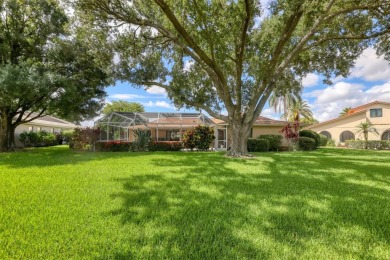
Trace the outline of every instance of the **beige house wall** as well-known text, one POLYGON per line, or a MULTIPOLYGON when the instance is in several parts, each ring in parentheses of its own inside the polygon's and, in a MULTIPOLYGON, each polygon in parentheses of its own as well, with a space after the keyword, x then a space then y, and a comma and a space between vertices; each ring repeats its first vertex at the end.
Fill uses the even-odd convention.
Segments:
POLYGON ((32 131, 35 132, 45 131, 49 133, 58 133, 62 131, 63 130, 71 130, 75 128, 76 127, 70 126, 65 126, 67 125, 62 126, 54 125, 42 124, 32 121, 32 122, 20 125, 15 129, 15 145, 18 147, 23 147, 23 143, 20 142, 19 137, 21 133, 26 132, 32 131))
MULTIPOLYGON (((255 138, 259 136, 260 135, 281 135, 280 131, 282 130, 283 126, 253 126, 252 131, 252 137, 255 138)), ((282 146, 288 146, 287 141, 284 137, 282 140, 282 146)))
POLYGON ((363 140, 364 138, 363 133, 357 134, 358 129, 357 127, 361 122, 365 122, 370 121, 380 134, 378 135, 369 132, 368 139, 371 140, 381 140, 382 135, 385 131, 390 129, 390 106, 382 104, 376 104, 364 109, 367 111, 358 112, 354 115, 346 116, 346 117, 334 120, 330 120, 329 122, 325 122, 321 124, 308 127, 308 129, 312 130, 318 133, 323 131, 327 131, 331 134, 331 138, 337 143, 340 143, 340 136, 342 132, 348 130, 355 134, 355 139, 359 139, 363 140), (382 108, 382 117, 370 117, 370 109, 375 109, 377 108, 382 108))

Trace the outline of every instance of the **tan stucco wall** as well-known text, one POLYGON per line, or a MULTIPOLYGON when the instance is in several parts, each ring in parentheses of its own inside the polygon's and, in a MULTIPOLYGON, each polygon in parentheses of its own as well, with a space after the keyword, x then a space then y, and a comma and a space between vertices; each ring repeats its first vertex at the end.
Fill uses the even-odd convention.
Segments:
MULTIPOLYGON (((259 136, 260 135, 281 135, 280 131, 281 131, 283 127, 281 126, 254 126, 252 132, 252 137, 255 138, 259 136)), ((287 146, 287 139, 286 141, 283 137, 282 142, 282 146, 287 146)))
POLYGON ((355 134, 355 139, 364 139, 363 134, 356 134, 357 130, 357 126, 362 122, 370 121, 372 123, 379 133, 379 136, 369 132, 368 140, 380 140, 383 134, 386 130, 390 129, 390 107, 385 105, 380 104, 368 107, 366 113, 359 113, 355 115, 349 116, 345 118, 331 122, 326 123, 314 126, 308 128, 318 133, 323 131, 327 131, 331 134, 331 138, 337 142, 335 143, 340 143, 340 136, 343 131, 348 130, 355 134), (382 117, 378 117, 370 118, 370 109, 374 108, 382 108, 382 117))

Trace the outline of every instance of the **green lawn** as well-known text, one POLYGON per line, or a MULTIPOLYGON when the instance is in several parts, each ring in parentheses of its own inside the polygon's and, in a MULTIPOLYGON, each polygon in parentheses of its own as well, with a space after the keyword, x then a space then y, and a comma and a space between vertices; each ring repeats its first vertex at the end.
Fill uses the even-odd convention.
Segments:
POLYGON ((13 153, 0 153, 0 258, 92 258, 155 259, 159 258, 192 259, 220 258, 229 259, 277 258, 336 259, 365 258, 390 259, 390 151, 361 151, 334 149, 321 149, 315 152, 277 153, 264 153, 253 159, 242 160, 225 158, 219 153, 188 153, 172 152, 150 153, 75 153, 65 147, 51 147, 13 153))

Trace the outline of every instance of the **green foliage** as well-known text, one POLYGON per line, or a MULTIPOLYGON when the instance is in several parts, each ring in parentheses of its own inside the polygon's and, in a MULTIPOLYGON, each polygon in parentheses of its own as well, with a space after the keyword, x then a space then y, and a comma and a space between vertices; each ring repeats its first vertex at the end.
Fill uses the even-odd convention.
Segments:
POLYGON ((381 150, 390 149, 390 141, 386 140, 372 140, 368 141, 362 140, 347 140, 345 143, 346 147, 354 149, 370 149, 381 150))
POLYGON ((147 149, 148 143, 150 142, 151 136, 151 131, 149 130, 144 130, 138 129, 133 132, 135 138, 134 145, 135 149, 138 151, 146 151, 147 149))
POLYGON ((315 140, 315 147, 319 147, 321 143, 321 138, 319 134, 311 130, 302 130, 299 132, 299 136, 302 137, 307 137, 311 138, 315 140))
POLYGON ((47 131, 33 132, 28 132, 24 131, 26 132, 21 133, 19 137, 19 140, 23 143, 25 147, 35 147, 50 146, 57 145, 58 143, 57 139, 55 134, 46 132, 47 131))
POLYGON ((269 150, 272 151, 278 151, 280 146, 282 142, 283 137, 280 135, 261 135, 256 138, 263 139, 265 139, 269 141, 269 150))
POLYGON ((270 143, 269 140, 265 139, 251 138, 249 138, 247 142, 248 151, 251 152, 265 152, 269 151, 270 147, 270 143))
POLYGON ((182 139, 184 147, 191 150, 196 149, 201 151, 205 151, 209 149, 214 139, 215 139, 214 132, 213 128, 212 128, 208 126, 196 126, 195 128, 187 130, 184 134, 182 139))
POLYGON ((121 100, 117 101, 112 101, 112 103, 107 103, 103 109, 103 114, 108 115, 113 112, 144 112, 144 106, 141 104, 137 102, 129 102, 121 100))
POLYGON ((97 142, 96 145, 96 151, 109 152, 124 152, 133 151, 134 149, 134 143, 130 142, 125 142, 113 141, 111 142, 97 142))
POLYGON ((69 143, 69 148, 76 150, 92 150, 93 148, 100 136, 100 130, 99 128, 95 129, 93 128, 88 127, 84 128, 76 128, 73 132, 71 139, 69 143))
POLYGON ((319 134, 320 138, 320 146, 327 146, 329 140, 325 135, 319 134))
POLYGON ((148 148, 149 151, 180 151, 182 148, 182 142, 174 141, 167 141, 161 142, 153 141, 149 143, 148 148))
POLYGON ((61 132, 63 139, 63 140, 65 143, 69 143, 70 142, 72 137, 74 133, 74 130, 65 130, 61 132))
POLYGON ((327 144, 328 147, 335 147, 336 145, 336 141, 333 139, 328 139, 327 144))
MULTIPOLYGON (((238 132, 232 136, 232 148, 227 154, 234 156, 246 155, 247 151, 237 151, 245 147, 237 143, 246 141, 253 122, 260 114, 271 93, 275 92, 281 95, 300 88, 303 78, 312 72, 324 75, 326 83, 336 76, 346 76, 354 62, 367 47, 373 47, 390 60, 390 53, 388 41, 388 23, 390 12, 388 0, 320 1, 297 1, 276 0, 267 5, 262 5, 260 1, 167 1, 133 0, 129 5, 127 0, 79 0, 76 10, 84 18, 82 22, 99 28, 104 32, 108 30, 115 36, 109 38, 119 58, 115 68, 119 78, 139 88, 149 88, 155 86, 164 88, 176 107, 196 108, 204 110, 211 116, 225 121, 238 132), (228 115, 221 115, 222 110, 227 110, 228 115)), ((303 105, 306 114, 311 121, 308 107, 303 105)))
POLYGON ((310 151, 315 150, 316 146, 316 140, 314 138, 306 137, 303 136, 298 138, 298 146, 299 150, 306 151, 310 151))
POLYGON ((351 107, 347 107, 343 109, 341 113, 340 111, 339 117, 341 117, 349 114, 352 110, 352 108, 351 107))
POLYGON ((0 122, 3 126, 0 130, 0 149, 12 149, 14 145, 14 137, 12 133, 19 125, 48 114, 75 122, 93 118, 97 115, 103 104, 102 100, 105 96, 104 87, 112 83, 110 76, 112 71, 108 67, 113 57, 105 54, 98 55, 91 43, 95 41, 94 36, 87 39, 81 39, 76 33, 78 26, 71 26, 64 10, 65 3, 60 3, 56 0, 47 1, 37 0, 26 1, 14 0, 2 0, 0 4, 0 61, 0 122))

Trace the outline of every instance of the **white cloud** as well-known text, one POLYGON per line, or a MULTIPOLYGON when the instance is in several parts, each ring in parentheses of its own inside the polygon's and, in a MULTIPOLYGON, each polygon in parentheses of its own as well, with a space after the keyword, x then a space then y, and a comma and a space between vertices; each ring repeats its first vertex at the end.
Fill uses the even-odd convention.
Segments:
POLYGON ((319 76, 313 73, 308 73, 306 77, 302 79, 302 83, 303 87, 307 87, 305 88, 312 87, 318 85, 319 81, 319 76))
POLYGON ((362 78, 367 81, 384 81, 390 79, 390 66, 389 62, 384 59, 384 56, 377 57, 375 50, 372 48, 367 48, 356 61, 354 68, 351 71, 350 78, 362 78))
POLYGON ((150 94, 159 95, 164 95, 164 96, 166 95, 166 91, 165 89, 155 85, 153 86, 152 86, 146 89, 146 92, 150 94))
POLYGON ((157 101, 155 102, 151 101, 147 101, 149 102, 143 104, 144 106, 149 107, 160 107, 162 108, 173 109, 174 111, 175 107, 165 101, 157 101))
POLYGON ((185 62, 184 65, 183 70, 186 71, 190 71, 191 67, 196 63, 192 60, 189 60, 185 62))
POLYGON ((315 98, 315 101, 311 105, 314 117, 321 122, 338 117, 340 112, 347 107, 356 107, 371 102, 379 100, 380 101, 390 102, 390 82, 380 85, 373 86, 366 89, 360 84, 354 84, 343 82, 339 82, 334 85, 321 90, 318 90, 305 94, 305 96, 315 98))
POLYGON ((280 114, 276 113, 273 109, 269 108, 265 108, 267 109, 263 109, 262 113, 261 111, 261 116, 262 116, 273 119, 278 120, 280 120, 280 114))
POLYGON ((124 100, 128 99, 132 99, 143 98, 142 96, 134 94, 112 94, 114 95, 110 95, 109 98, 116 99, 124 99, 124 100))

